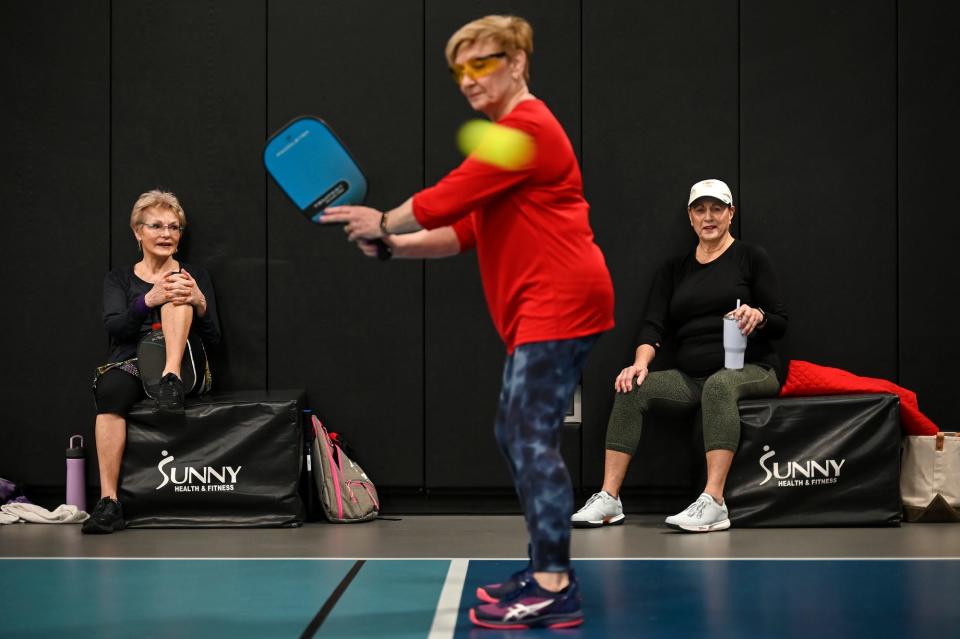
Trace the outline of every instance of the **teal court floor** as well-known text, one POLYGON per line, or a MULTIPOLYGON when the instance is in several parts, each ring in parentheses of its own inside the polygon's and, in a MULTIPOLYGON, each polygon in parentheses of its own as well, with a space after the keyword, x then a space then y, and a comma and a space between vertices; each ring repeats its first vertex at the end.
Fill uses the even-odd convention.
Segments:
POLYGON ((960 636, 960 561, 954 528, 730 531, 696 536, 670 534, 644 521, 615 530, 574 532, 574 563, 583 593, 585 624, 567 630, 493 631, 473 627, 467 617, 477 586, 498 581, 524 565, 524 559, 482 558, 386 557, 391 545, 403 555, 420 547, 491 550, 506 533, 515 536, 516 521, 496 525, 478 518, 473 539, 444 531, 439 517, 401 524, 378 522, 367 528, 323 526, 292 531, 132 531, 90 541, 63 527, 0 529, 0 605, 7 613, 0 622, 0 637, 232 637, 351 637, 366 638, 609 637, 676 638, 692 637, 851 638, 945 638, 960 636), (365 542, 350 537, 351 531, 381 542, 380 551, 337 558, 336 549, 359 550, 365 542), (905 556, 910 544, 940 539, 939 555, 905 556), (591 556, 604 549, 648 550, 658 546, 660 556, 591 556), (282 550, 323 549, 314 556, 279 556, 282 550), (768 554, 776 545, 784 547, 783 557, 768 554), (420 545, 413 544, 408 534, 420 535, 420 545), (223 555, 242 546, 249 552, 223 555), (816 544, 805 548, 799 541, 805 538, 816 544), (181 550, 180 557, 162 551, 181 550))
MULTIPOLYGON (((219 559, 0 559, 4 585, 3 607, 12 612, 0 624, 0 637, 286 637, 455 638, 503 636, 504 632, 473 628, 467 617, 477 586, 498 581, 524 564, 516 560, 453 560, 219 559), (355 566, 360 566, 323 618, 316 616, 355 566)), ((508 636, 625 637, 665 638, 688 637, 926 637, 942 639, 954 636, 960 626, 960 561, 914 560, 617 560, 576 560, 575 565, 582 586, 586 621, 579 629, 512 632, 508 636)))

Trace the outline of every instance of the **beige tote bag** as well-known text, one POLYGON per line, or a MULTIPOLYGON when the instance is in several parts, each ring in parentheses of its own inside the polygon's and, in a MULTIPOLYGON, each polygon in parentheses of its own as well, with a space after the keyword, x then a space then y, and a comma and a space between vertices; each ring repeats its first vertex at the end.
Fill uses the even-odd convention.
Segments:
POLYGON ((960 522, 960 434, 953 432, 941 432, 934 436, 909 436, 904 439, 901 470, 901 494, 904 510, 904 520, 910 522, 960 522))

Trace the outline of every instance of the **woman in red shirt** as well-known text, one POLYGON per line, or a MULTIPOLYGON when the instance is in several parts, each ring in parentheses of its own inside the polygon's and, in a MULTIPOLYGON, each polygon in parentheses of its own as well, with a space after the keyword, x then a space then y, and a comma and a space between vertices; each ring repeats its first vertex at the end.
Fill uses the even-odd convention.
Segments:
POLYGON ((449 40, 445 53, 455 80, 470 106, 501 126, 521 131, 532 144, 533 155, 521 164, 505 167, 473 154, 440 181, 387 212, 359 206, 330 207, 321 220, 326 223, 345 223, 345 232, 368 256, 376 253, 372 240, 383 239, 397 258, 448 257, 476 247, 486 301, 507 353, 495 433, 510 467, 530 533, 530 564, 505 582, 479 588, 476 595, 487 603, 471 609, 471 621, 485 627, 574 626, 582 623, 579 590, 569 566, 570 517, 573 509, 571 482, 558 448, 562 421, 586 357, 600 333, 613 328, 613 289, 603 256, 593 238, 578 163, 567 135, 545 104, 530 93, 528 63, 532 48, 532 29, 526 21, 514 16, 487 16, 463 26, 449 40), (522 603, 523 614, 518 616, 515 604, 522 603))

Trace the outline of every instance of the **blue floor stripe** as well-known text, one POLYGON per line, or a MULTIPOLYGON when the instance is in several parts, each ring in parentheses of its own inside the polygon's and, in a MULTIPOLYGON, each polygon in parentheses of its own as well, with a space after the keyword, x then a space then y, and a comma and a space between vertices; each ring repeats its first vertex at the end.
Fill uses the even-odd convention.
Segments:
MULTIPOLYGON (((914 561, 588 561, 574 562, 583 595, 585 622, 580 628, 562 631, 568 637, 642 637, 646 639, 773 637, 780 639, 905 637, 939 639, 956 635, 960 622, 960 609, 956 595, 960 577, 960 562, 914 561)), ((497 582, 522 566, 522 562, 471 561, 455 637, 477 639, 503 635, 500 631, 473 629, 466 616, 478 585, 497 582)), ((533 631, 513 632, 510 637, 543 636, 533 631)))

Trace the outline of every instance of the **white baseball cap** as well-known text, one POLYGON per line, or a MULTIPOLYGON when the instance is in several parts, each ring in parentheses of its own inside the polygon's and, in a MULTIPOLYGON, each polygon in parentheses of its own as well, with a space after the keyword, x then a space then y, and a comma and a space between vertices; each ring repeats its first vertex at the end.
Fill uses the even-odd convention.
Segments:
POLYGON ((715 179, 706 179, 695 184, 691 187, 688 203, 688 207, 696 200, 702 197, 711 197, 721 201, 728 206, 733 205, 733 200, 730 188, 725 182, 715 179))

